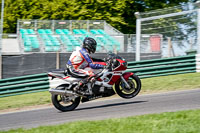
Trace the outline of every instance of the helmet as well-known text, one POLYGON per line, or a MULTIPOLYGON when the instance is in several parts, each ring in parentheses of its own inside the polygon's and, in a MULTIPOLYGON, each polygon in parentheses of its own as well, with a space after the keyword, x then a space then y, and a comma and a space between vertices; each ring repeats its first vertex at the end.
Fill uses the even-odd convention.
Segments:
POLYGON ((96 40, 90 37, 86 37, 83 41, 83 48, 87 49, 89 53, 95 53, 97 44, 97 42, 95 41, 96 40))

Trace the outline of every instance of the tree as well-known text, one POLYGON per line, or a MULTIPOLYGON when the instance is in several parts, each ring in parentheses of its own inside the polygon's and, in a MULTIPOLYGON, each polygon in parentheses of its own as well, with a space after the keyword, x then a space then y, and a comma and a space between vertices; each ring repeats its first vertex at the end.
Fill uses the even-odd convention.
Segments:
POLYGON ((177 5, 184 2, 186 2, 189 0, 159 0, 161 1, 153 0, 5 0, 4 25, 4 33, 16 33, 17 21, 19 19, 38 19, 45 20, 43 19, 69 20, 73 19, 82 20, 106 20, 110 24, 122 32, 128 34, 135 33, 135 23, 136 19, 134 15, 135 12, 142 12, 177 5))

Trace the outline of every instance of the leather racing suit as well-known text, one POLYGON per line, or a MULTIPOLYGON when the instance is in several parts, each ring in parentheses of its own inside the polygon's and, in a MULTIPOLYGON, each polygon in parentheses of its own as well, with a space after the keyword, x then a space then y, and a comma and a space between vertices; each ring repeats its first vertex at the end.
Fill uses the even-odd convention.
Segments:
POLYGON ((84 48, 77 47, 76 49, 77 50, 73 52, 70 57, 67 63, 67 67, 71 74, 76 77, 87 78, 85 77, 92 76, 93 74, 93 72, 83 70, 84 67, 90 65, 88 66, 92 68, 93 69, 100 69, 104 68, 104 66, 100 64, 95 64, 91 58, 87 50, 84 48))

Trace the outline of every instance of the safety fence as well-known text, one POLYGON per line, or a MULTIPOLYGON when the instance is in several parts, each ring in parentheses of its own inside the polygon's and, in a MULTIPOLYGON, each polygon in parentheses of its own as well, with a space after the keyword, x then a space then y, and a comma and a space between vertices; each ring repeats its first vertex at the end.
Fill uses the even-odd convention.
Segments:
POLYGON ((196 57, 198 57, 198 55, 188 55, 186 56, 175 57, 169 58, 160 59, 146 60, 142 61, 130 62, 129 61, 128 66, 129 64, 127 72, 132 72, 139 76, 141 78, 146 78, 162 76, 179 74, 196 72, 197 65, 195 64, 198 64, 198 61, 196 57))
POLYGON ((48 77, 46 73, 42 73, 42 74, 29 75, 25 76, 9 78, 5 79, 1 79, 0 82, 0 97, 4 97, 18 95, 30 93, 39 92, 48 90, 49 86, 49 84, 48 77))
MULTIPOLYGON (((200 72, 200 55, 187 55, 189 56, 174 57, 170 58, 158 59, 148 60, 133 62, 128 62, 128 67, 127 72, 132 72, 139 76, 141 78, 145 78, 156 77, 160 76, 171 75, 187 73, 200 72)), ((49 83, 47 73, 42 73, 40 74, 30 75, 18 77, 9 78, 0 80, 0 97, 4 97, 18 95, 30 93, 39 92, 48 90, 49 86, 49 83)))

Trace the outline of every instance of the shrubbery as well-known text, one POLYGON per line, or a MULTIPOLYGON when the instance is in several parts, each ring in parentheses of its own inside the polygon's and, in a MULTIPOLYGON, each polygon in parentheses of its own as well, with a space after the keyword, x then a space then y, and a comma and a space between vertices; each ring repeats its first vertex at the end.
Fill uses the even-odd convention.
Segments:
POLYGON ((172 6, 176 5, 182 2, 186 2, 189 0, 159 0, 161 1, 153 0, 5 0, 4 19, 4 33, 16 33, 17 21, 19 19, 37 19, 46 20, 44 19, 53 20, 106 20, 110 24, 122 32, 128 34, 135 33, 135 19, 134 13, 137 11, 143 12, 144 11, 161 8, 172 6))

